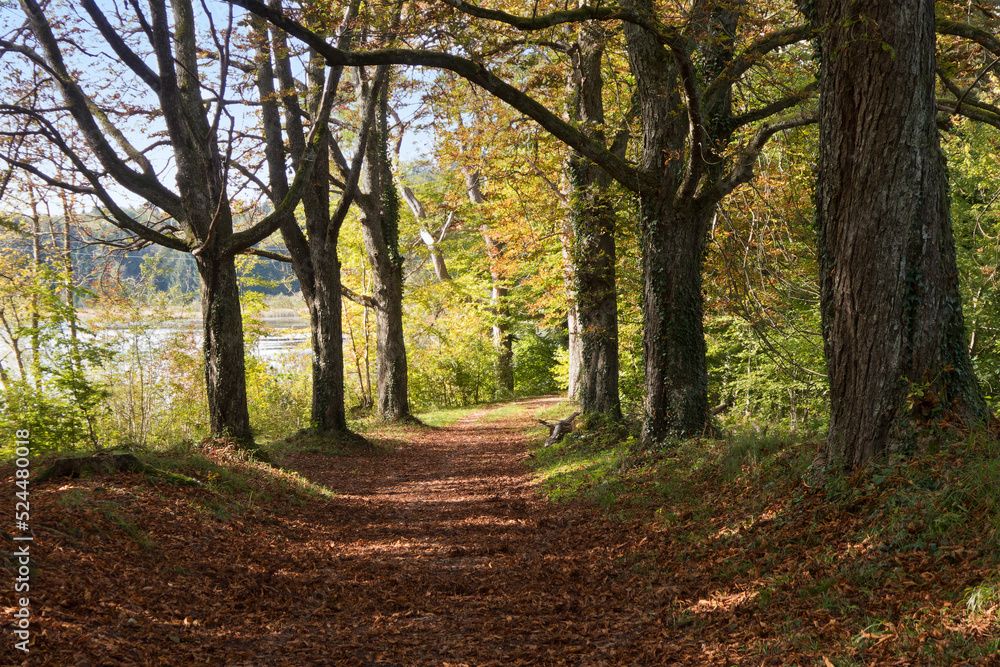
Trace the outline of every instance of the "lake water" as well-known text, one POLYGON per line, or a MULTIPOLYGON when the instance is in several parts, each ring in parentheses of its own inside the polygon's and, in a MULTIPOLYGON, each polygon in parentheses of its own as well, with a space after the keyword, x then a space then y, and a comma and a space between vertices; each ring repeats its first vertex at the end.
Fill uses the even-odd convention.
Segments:
MULTIPOLYGON (((311 355, 309 324, 309 320, 299 317, 284 317, 261 318, 271 332, 259 340, 255 353, 262 360, 274 362, 282 355, 290 354, 306 356, 311 355)), ((163 322, 159 322, 154 326, 138 331, 138 345, 144 349, 155 349, 169 336, 182 332, 189 332, 193 336, 192 346, 200 350, 202 337, 202 324, 200 318, 184 317, 163 322)), ((109 340, 108 333, 112 339, 115 328, 122 329, 126 327, 114 327, 102 328, 102 323, 84 316, 84 324, 113 347, 123 350, 132 344, 120 338, 116 344, 109 340)), ((12 353, 4 340, 0 337, 0 362, 5 368, 13 364, 12 353)))
POLYGON ((258 353, 263 357, 275 356, 280 353, 292 351, 301 351, 305 354, 311 353, 309 341, 310 337, 309 321, 302 318, 290 318, 285 317, 279 318, 264 319, 265 324, 274 330, 272 334, 260 340, 258 346, 258 353))
MULTIPOLYGON (((256 351, 259 356, 266 359, 275 357, 282 353, 291 352, 310 354, 309 341, 309 321, 300 317, 276 317, 261 319, 272 332, 259 340, 256 351)), ((153 328, 145 332, 151 341, 161 341, 170 335, 180 332, 192 332, 199 346, 201 342, 202 323, 199 318, 172 319, 167 325, 153 328)))

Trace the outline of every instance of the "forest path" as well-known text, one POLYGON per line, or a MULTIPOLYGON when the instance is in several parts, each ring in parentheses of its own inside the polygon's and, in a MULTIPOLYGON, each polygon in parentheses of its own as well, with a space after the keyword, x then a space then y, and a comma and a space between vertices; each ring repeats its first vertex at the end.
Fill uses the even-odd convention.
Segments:
MULTIPOLYGON (((642 606, 629 601, 637 591, 627 590, 620 560, 630 537, 617 533, 616 526, 581 504, 551 504, 534 489, 530 472, 524 465, 526 432, 532 411, 556 399, 522 400, 517 417, 486 421, 489 411, 476 412, 450 427, 406 431, 406 441, 382 457, 360 454, 336 458, 303 456, 289 464, 307 478, 338 493, 333 503, 308 516, 313 529, 300 548, 315 555, 311 567, 302 568, 301 576, 316 577, 309 623, 322 620, 322 629, 296 628, 319 644, 298 648, 287 664, 377 665, 585 665, 642 664, 640 643, 650 650, 642 606)), ((262 647, 264 653, 282 654, 280 647, 262 647)), ((274 635, 271 641, 286 642, 289 636, 274 635)))
MULTIPOLYGON (((37 568, 30 574, 31 654, 14 653, 9 627, 0 665, 106 665, 414 667, 549 665, 667 665, 683 651, 701 653, 696 635, 682 649, 675 619, 678 574, 636 569, 664 546, 637 520, 618 524, 584 503, 551 503, 536 489, 525 461, 533 413, 555 399, 535 399, 477 412, 450 427, 385 427, 373 439, 383 445, 349 454, 285 453, 282 466, 325 488, 310 496, 302 479, 244 459, 230 448, 209 442, 192 446, 182 470, 204 481, 196 488, 137 473, 54 481, 31 486, 31 556, 37 568)), ((14 572, 9 538, 0 549, 0 573, 14 572)), ((0 466, 0 485, 14 489, 14 466, 0 466)), ((4 577, 8 595, 0 599, 10 612, 11 577, 4 577)))
MULTIPOLYGON (((670 468, 619 470, 601 496, 619 503, 605 510, 583 502, 552 503, 538 490, 524 461, 542 399, 480 411, 449 428, 383 427, 371 434, 379 446, 344 455, 304 452, 318 441, 310 435, 276 453, 284 466, 311 480, 250 460, 225 443, 207 441, 173 452, 147 453, 148 460, 201 480, 197 487, 160 474, 124 473, 30 484, 30 542, 20 542, 0 527, 0 600, 5 614, 30 607, 31 655, 15 652, 12 617, 8 614, 0 665, 109 666, 343 667, 670 666, 712 667, 835 664, 926 665, 998 663, 992 616, 955 604, 956 594, 995 581, 994 541, 970 532, 948 549, 858 552, 857 536, 887 534, 870 498, 914 499, 914 481, 897 495, 858 496, 834 505, 819 493, 807 493, 794 473, 776 487, 751 474, 734 483, 713 466, 679 480, 667 495, 658 490, 670 468), (21 548, 30 548, 31 567, 20 562, 21 548)), ((14 511, 15 467, 0 464, 0 487, 8 489, 8 518, 14 511)), ((587 467, 588 444, 579 440, 566 460, 587 467)), ((677 460, 676 466, 701 466, 700 458, 677 460)), ((935 461, 936 476, 950 469, 935 461)))

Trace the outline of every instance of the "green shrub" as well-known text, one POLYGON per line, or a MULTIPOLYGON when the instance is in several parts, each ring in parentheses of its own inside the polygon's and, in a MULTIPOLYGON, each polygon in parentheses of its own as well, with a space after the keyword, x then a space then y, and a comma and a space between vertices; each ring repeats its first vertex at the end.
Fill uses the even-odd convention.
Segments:
POLYGON ((106 408, 107 389, 92 374, 111 358, 111 352, 92 337, 79 320, 73 301, 85 291, 70 288, 68 303, 59 293, 66 289, 64 276, 44 265, 34 266, 22 263, 20 267, 22 283, 10 285, 0 293, 3 303, 0 313, 6 335, 2 341, 17 359, 17 373, 3 371, 0 392, 0 435, 5 443, 15 442, 14 432, 23 429, 31 431, 32 448, 39 451, 64 450, 101 445, 97 425, 106 408))
POLYGON ((541 395, 557 392, 560 387, 555 374, 558 367, 556 359, 558 343, 550 337, 542 335, 532 327, 520 333, 514 345, 514 362, 515 394, 523 396, 541 395))

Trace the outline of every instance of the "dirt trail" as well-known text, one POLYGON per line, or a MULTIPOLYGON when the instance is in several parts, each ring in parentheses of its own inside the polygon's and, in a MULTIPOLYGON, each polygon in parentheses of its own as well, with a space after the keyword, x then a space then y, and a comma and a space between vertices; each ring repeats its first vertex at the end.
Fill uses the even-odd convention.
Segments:
MULTIPOLYGON (((649 595, 624 560, 637 538, 584 505, 548 503, 532 486, 524 440, 530 412, 547 399, 525 401, 519 418, 484 422, 482 411, 448 428, 407 429, 404 441, 387 454, 364 453, 338 457, 299 453, 287 465, 337 494, 298 506, 278 505, 262 497, 259 505, 216 520, 203 516, 215 496, 206 491, 161 485, 151 488, 139 474, 103 488, 101 480, 73 480, 69 503, 66 486, 44 485, 34 490, 33 510, 44 527, 37 543, 40 567, 33 595, 37 643, 25 665, 332 665, 343 666, 670 665, 668 643, 661 627, 670 616, 665 601, 649 595), (140 548, 120 531, 130 520, 147 530, 152 547, 140 548)), ((22 664, 20 655, 0 663, 22 664)))
MULTIPOLYGON (((301 471, 313 481, 338 491, 338 510, 323 523, 344 537, 333 550, 338 583, 331 585, 339 630, 330 634, 331 664, 400 665, 635 664, 636 641, 643 631, 639 610, 632 607, 616 561, 629 540, 589 509, 574 505, 552 505, 538 494, 523 463, 525 417, 482 424, 483 411, 446 428, 426 431, 384 458, 347 457, 321 469, 303 466, 301 471)), ((546 398, 523 402, 526 411, 543 404, 546 398)))

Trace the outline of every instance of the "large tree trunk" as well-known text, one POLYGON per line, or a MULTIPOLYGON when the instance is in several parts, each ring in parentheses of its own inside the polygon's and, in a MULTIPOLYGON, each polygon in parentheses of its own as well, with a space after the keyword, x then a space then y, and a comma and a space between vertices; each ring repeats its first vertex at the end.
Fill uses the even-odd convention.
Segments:
MULTIPOLYGON (((577 394, 583 413, 602 413, 617 419, 621 417, 618 383, 619 367, 618 348, 615 225, 615 213, 608 194, 612 179, 608 174, 577 152, 568 159, 567 170, 572 187, 570 213, 574 228, 574 247, 575 307, 580 338, 580 386, 577 394)), ((584 132, 603 143, 605 139, 601 68, 603 49, 603 32, 591 26, 584 26, 580 30, 573 56, 573 82, 574 114, 584 132)))
POLYGON ((219 257, 207 252, 196 256, 201 282, 201 298, 204 336, 203 345, 210 424, 213 435, 232 437, 238 444, 253 444, 247 405, 244 347, 240 301, 234 257, 230 255, 219 257))
POLYGON ((320 432, 332 431, 342 432, 347 430, 345 404, 340 260, 337 256, 336 243, 329 243, 317 249, 312 257, 313 275, 312 298, 307 300, 310 314, 312 350, 313 354, 312 371, 313 384, 311 420, 314 426, 320 432))
MULTIPOLYGON (((279 228, 291 258, 310 317, 311 367, 312 385, 311 424, 318 432, 347 431, 345 403, 340 263, 337 252, 337 243, 330 240, 327 227, 329 219, 321 214, 316 221, 310 213, 316 204, 329 202, 315 197, 315 193, 307 193, 307 198, 320 199, 305 206, 309 236, 308 241, 294 219, 289 219, 279 228)), ((327 166, 321 160, 321 170, 327 166)))
POLYGON ((705 432, 708 422, 706 348, 703 329, 703 303, 701 287, 702 259, 707 232, 706 215, 671 210, 669 202, 642 201, 644 332, 644 347, 646 378, 645 420, 642 438, 645 444, 658 443, 669 437, 699 435, 705 432))
MULTIPOLYGON (((677 196, 682 179, 683 156, 690 130, 678 90, 678 68, 666 50, 644 29, 627 24, 625 32, 631 69, 635 73, 643 127, 641 170, 646 185, 640 193, 643 270, 644 354, 646 385, 644 425, 641 439, 644 446, 652 446, 670 437, 700 436, 708 426, 707 369, 702 320, 701 267, 709 214, 693 207, 691 198, 677 196)), ((643 0, 634 4, 640 12, 651 13, 650 2, 643 0)))
POLYGON ((374 98, 368 92, 368 85, 383 87, 377 98, 378 132, 371 133, 366 150, 366 163, 362 181, 362 191, 366 196, 360 202, 362 233, 367 256, 372 269, 376 324, 376 366, 377 412, 384 419, 395 420, 409 417, 408 390, 408 374, 402 314, 403 260, 398 248, 398 235, 399 201, 388 160, 387 149, 388 136, 387 121, 387 82, 377 80, 360 87, 359 98, 363 105, 374 98))
POLYGON ((826 0, 816 3, 822 39, 821 115, 819 168, 816 198, 823 328, 831 391, 831 417, 827 453, 830 459, 853 469, 888 449, 914 444, 919 425, 948 414, 971 426, 988 414, 967 353, 949 209, 946 172, 935 123, 935 29, 933 0, 897 3, 826 0), (923 389, 923 398, 916 399, 910 387, 923 389))

